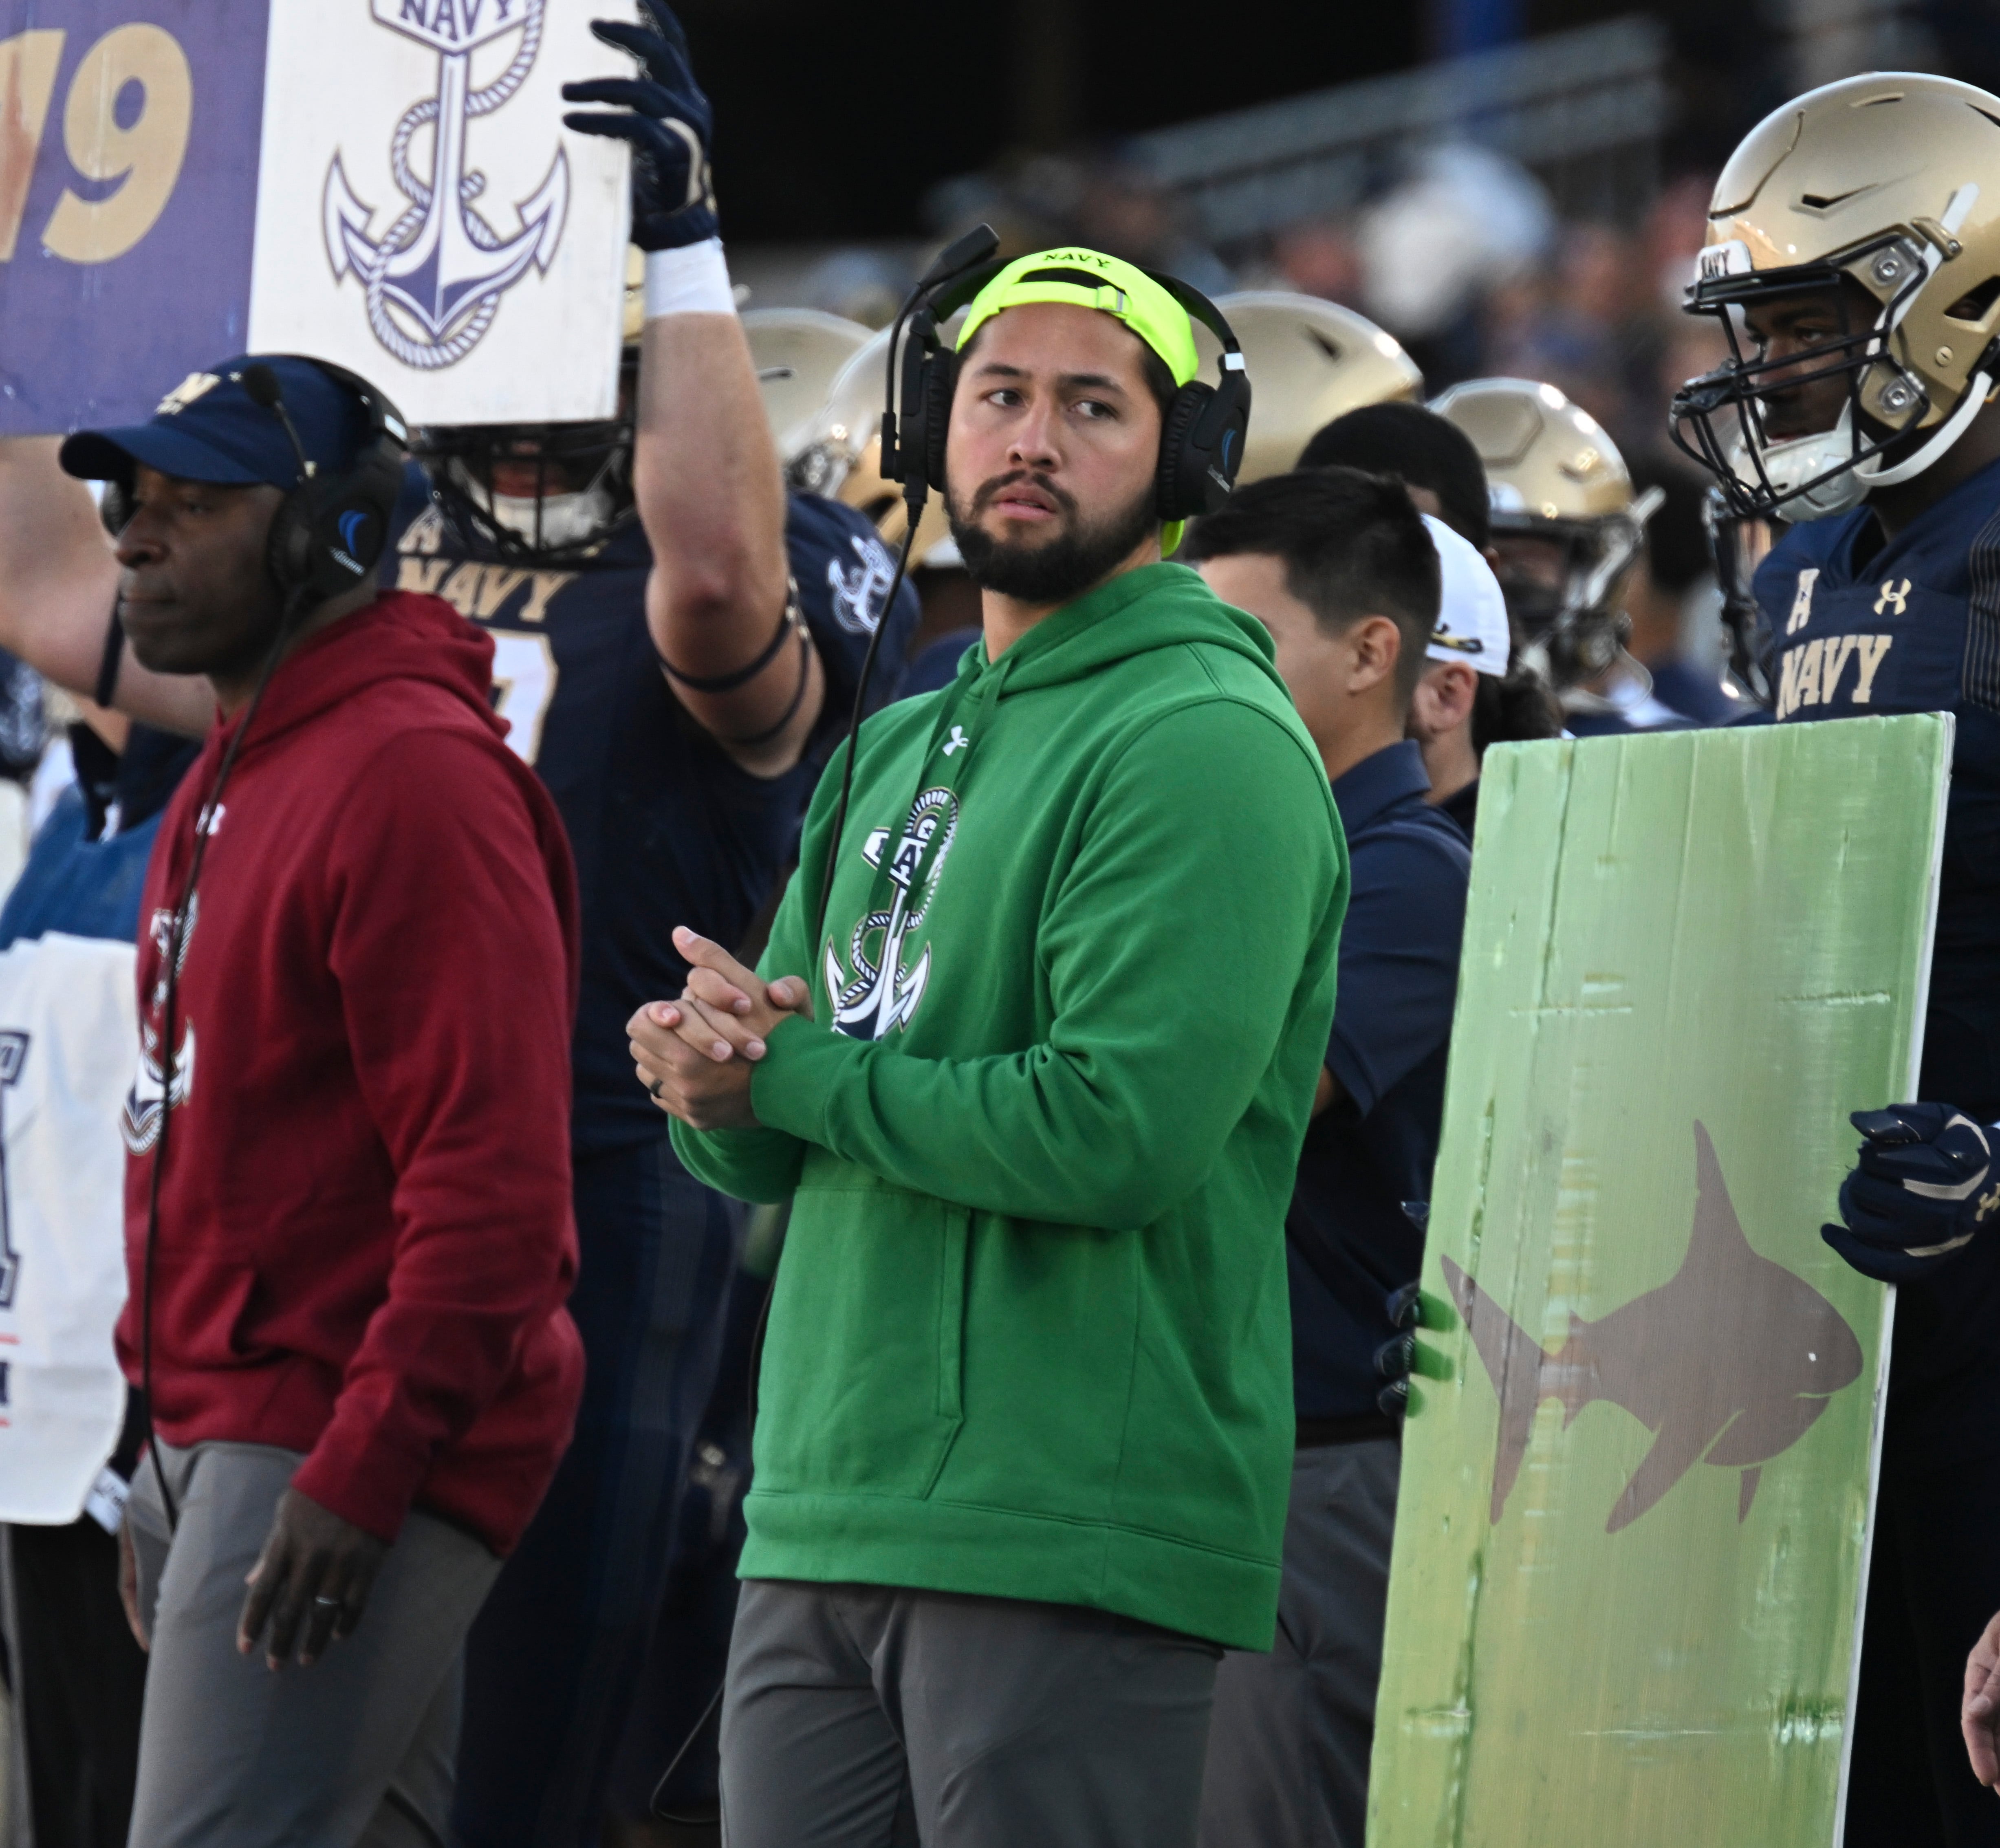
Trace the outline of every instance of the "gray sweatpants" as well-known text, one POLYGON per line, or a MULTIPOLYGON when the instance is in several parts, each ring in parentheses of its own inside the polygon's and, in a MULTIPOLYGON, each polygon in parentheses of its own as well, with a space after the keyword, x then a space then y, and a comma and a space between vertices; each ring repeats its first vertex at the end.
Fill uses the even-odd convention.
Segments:
POLYGON ((724 1848, 887 1848, 909 1840, 911 1820, 926 1848, 1193 1848, 1210 1699, 1220 1648, 1199 1640, 1089 1608, 866 1586, 748 1580, 741 1587, 720 1725, 724 1848))
POLYGON ((139 1570, 140 1607, 151 1637, 130 1848, 429 1848, 446 1842, 458 1732, 463 1638, 499 1568, 500 1561, 475 1538, 432 1516, 412 1513, 383 1565, 359 1628, 310 1667, 267 1668, 262 1649, 240 1656, 234 1643, 249 1573, 262 1550, 277 1502, 302 1460, 299 1454, 261 1446, 220 1442, 160 1451, 179 1516, 171 1540, 151 1461, 139 1469, 127 1509, 139 1570))
POLYGON ((1286 1535, 1277 1639, 1270 1655, 1229 1652, 1217 1675, 1201 1813, 1200 1848, 1363 1848, 1368 1780, 1401 1453, 1393 1438, 1302 1449, 1295 1459, 1286 1535))

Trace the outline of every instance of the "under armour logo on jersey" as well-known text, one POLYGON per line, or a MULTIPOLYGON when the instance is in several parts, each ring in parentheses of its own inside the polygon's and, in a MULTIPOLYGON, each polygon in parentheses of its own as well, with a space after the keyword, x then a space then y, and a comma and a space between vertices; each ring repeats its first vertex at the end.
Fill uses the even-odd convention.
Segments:
POLYGON ((1818 568, 1808 568, 1799 571, 1793 601, 1786 627, 1786 634, 1794 634, 1804 627, 1810 620, 1814 590, 1819 572, 1818 568))
POLYGON ((943 748, 944 756, 951 756, 960 750, 968 747, 970 742, 962 726, 955 724, 952 727, 948 739, 943 748))
POLYGON ((1878 615, 1891 613, 1899 618, 1905 614, 1908 596, 1912 588, 1911 580, 1905 577, 1898 585, 1894 579, 1884 579, 1873 610, 1878 615))

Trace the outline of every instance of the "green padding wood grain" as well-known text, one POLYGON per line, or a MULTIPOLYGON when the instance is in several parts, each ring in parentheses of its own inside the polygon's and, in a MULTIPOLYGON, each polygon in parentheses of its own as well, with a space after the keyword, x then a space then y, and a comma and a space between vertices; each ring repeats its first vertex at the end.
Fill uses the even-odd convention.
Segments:
POLYGON ((1950 721, 1921 716, 1498 747, 1487 756, 1425 1276, 1425 1328, 1406 1437, 1370 1795, 1371 1848, 1604 1848, 1696 1842, 1826 1848, 1835 1840, 1891 1294, 1848 1270, 1819 1238, 1856 1140, 1845 1113, 1911 1095, 1932 926, 1950 721))

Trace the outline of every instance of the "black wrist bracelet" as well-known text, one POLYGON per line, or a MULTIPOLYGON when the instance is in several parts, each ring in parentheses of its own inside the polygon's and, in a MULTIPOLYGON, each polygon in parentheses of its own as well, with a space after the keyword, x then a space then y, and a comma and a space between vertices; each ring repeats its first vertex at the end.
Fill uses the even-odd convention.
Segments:
POLYGON ((728 748, 749 749, 769 742, 780 735, 792 721, 804 700, 809 684, 812 653, 811 641, 803 628, 799 632, 800 650, 799 678, 795 692, 782 715, 773 725, 755 734, 740 737, 714 733, 717 741, 728 748))
POLYGON ((795 579, 788 580, 787 599, 776 632, 768 645, 751 664, 730 673, 714 676, 697 676, 679 671, 661 655, 658 657, 662 670, 670 679, 696 692, 710 694, 726 693, 748 683, 771 665, 782 649, 788 633, 797 629, 803 638, 804 633, 795 579))

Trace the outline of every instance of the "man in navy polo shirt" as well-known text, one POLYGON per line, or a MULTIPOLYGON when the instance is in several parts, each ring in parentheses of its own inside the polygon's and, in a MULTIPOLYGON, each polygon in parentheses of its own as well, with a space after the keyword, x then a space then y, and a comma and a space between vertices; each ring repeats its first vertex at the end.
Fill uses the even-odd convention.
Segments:
POLYGON ((1352 886, 1340 949, 1336 1016, 1286 1224, 1298 1433, 1276 1647, 1269 1655, 1231 1652, 1218 1673, 1200 1838, 1204 1847, 1361 1848, 1400 1454, 1398 1419, 1379 1404, 1378 1351, 1398 1339, 1387 1299, 1418 1274, 1436 1144, 1470 866, 1464 834, 1426 799, 1430 789, 1418 744, 1404 736, 1411 702, 1440 608, 1439 543, 1400 484, 1332 467, 1259 481, 1196 526, 1181 553, 1224 599, 1259 617, 1273 632, 1279 667, 1325 761, 1350 849, 1352 886))

